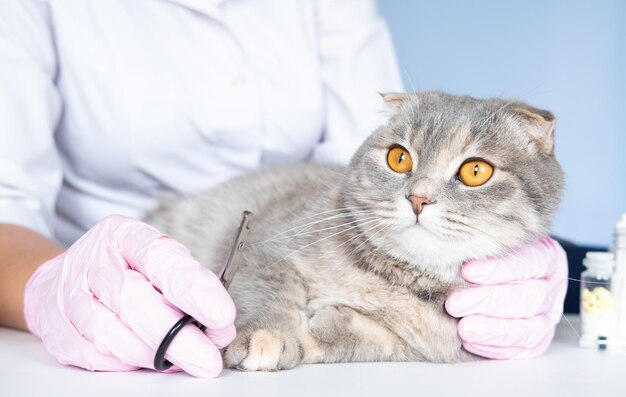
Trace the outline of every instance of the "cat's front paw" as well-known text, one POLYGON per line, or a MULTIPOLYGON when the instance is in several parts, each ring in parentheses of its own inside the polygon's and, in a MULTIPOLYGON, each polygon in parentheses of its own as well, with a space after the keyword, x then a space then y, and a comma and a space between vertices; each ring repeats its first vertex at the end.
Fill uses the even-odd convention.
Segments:
POLYGON ((237 337, 227 348, 225 352, 224 359, 226 367, 239 369, 245 371, 273 371, 292 368, 302 361, 303 353, 302 347, 298 339, 293 335, 283 331, 267 329, 244 329, 238 331, 237 337))

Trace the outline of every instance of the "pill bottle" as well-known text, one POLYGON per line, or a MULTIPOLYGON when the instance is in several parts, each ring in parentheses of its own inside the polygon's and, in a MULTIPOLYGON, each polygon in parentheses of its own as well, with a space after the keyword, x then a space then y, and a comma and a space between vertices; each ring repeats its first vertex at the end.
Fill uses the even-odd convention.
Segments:
POLYGON ((621 219, 617 224, 615 228, 614 250, 615 256, 615 271, 612 280, 612 290, 616 302, 618 326, 618 336, 626 339, 626 214, 622 214, 621 219))
POLYGON ((611 336, 615 335, 616 329, 616 315, 614 298, 611 289, 611 279, 615 263, 614 258, 614 253, 610 252, 587 252, 583 264, 586 269, 581 275, 581 301, 580 305, 582 334, 581 339, 581 346, 584 340, 594 340, 601 336, 611 336))

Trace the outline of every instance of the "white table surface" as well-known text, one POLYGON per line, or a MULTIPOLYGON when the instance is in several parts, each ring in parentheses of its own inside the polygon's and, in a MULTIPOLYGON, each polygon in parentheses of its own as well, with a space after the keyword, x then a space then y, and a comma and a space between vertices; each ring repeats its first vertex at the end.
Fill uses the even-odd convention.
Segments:
MULTIPOLYGON (((578 348, 576 334, 566 322, 561 321, 554 342, 545 356, 533 360, 487 361, 458 364, 404 363, 371 363, 325 364, 301 366, 291 370, 272 373, 248 373, 226 370, 217 379, 199 379, 183 374, 161 374, 146 370, 124 373, 94 373, 58 364, 44 349, 38 339, 27 333, 0 328, 0 396, 150 396, 201 396, 205 397, 244 396, 378 396, 401 395, 438 397, 445 396, 590 396, 606 397, 613 396, 626 396, 626 350, 600 352, 578 348)), ((574 316, 568 316, 578 331, 578 319, 574 316)))

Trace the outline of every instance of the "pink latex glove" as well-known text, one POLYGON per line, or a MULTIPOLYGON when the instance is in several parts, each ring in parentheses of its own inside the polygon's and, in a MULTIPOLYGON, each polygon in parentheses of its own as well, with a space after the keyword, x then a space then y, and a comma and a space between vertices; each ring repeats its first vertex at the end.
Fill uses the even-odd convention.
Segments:
POLYGON ((556 324, 560 321, 567 284, 568 265, 564 250, 555 240, 546 237, 538 241, 499 258, 492 258, 467 262, 462 266, 462 276, 466 281, 475 285, 452 293, 446 300, 445 307, 450 315, 461 319, 457 328, 466 350, 481 356, 494 359, 517 359, 534 357, 543 354, 547 349, 554 335, 556 324))
POLYGON ((41 338, 46 348, 59 362, 95 371, 127 371, 142 368, 152 368, 156 349, 170 328, 187 312, 208 328, 204 333, 194 326, 188 324, 176 337, 168 349, 166 358, 175 365, 169 371, 183 370, 197 377, 216 377, 222 370, 222 360, 219 350, 234 339, 235 308, 233 302, 217 277, 192 258, 185 247, 142 222, 119 216, 110 216, 98 223, 65 252, 40 266, 27 284, 25 294, 25 316, 30 331, 41 338))

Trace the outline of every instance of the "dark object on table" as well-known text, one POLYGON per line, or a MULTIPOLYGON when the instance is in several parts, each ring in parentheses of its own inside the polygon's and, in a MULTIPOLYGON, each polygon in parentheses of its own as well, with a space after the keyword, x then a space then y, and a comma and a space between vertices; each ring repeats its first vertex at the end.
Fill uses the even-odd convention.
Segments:
POLYGON ((580 303, 580 282, 572 280, 571 279, 580 279, 581 273, 584 269, 582 261, 587 251, 607 251, 608 247, 594 246, 580 246, 568 241, 553 236, 563 247, 567 255, 569 266, 569 274, 568 291, 565 299, 564 310, 565 313, 579 313, 580 303))

